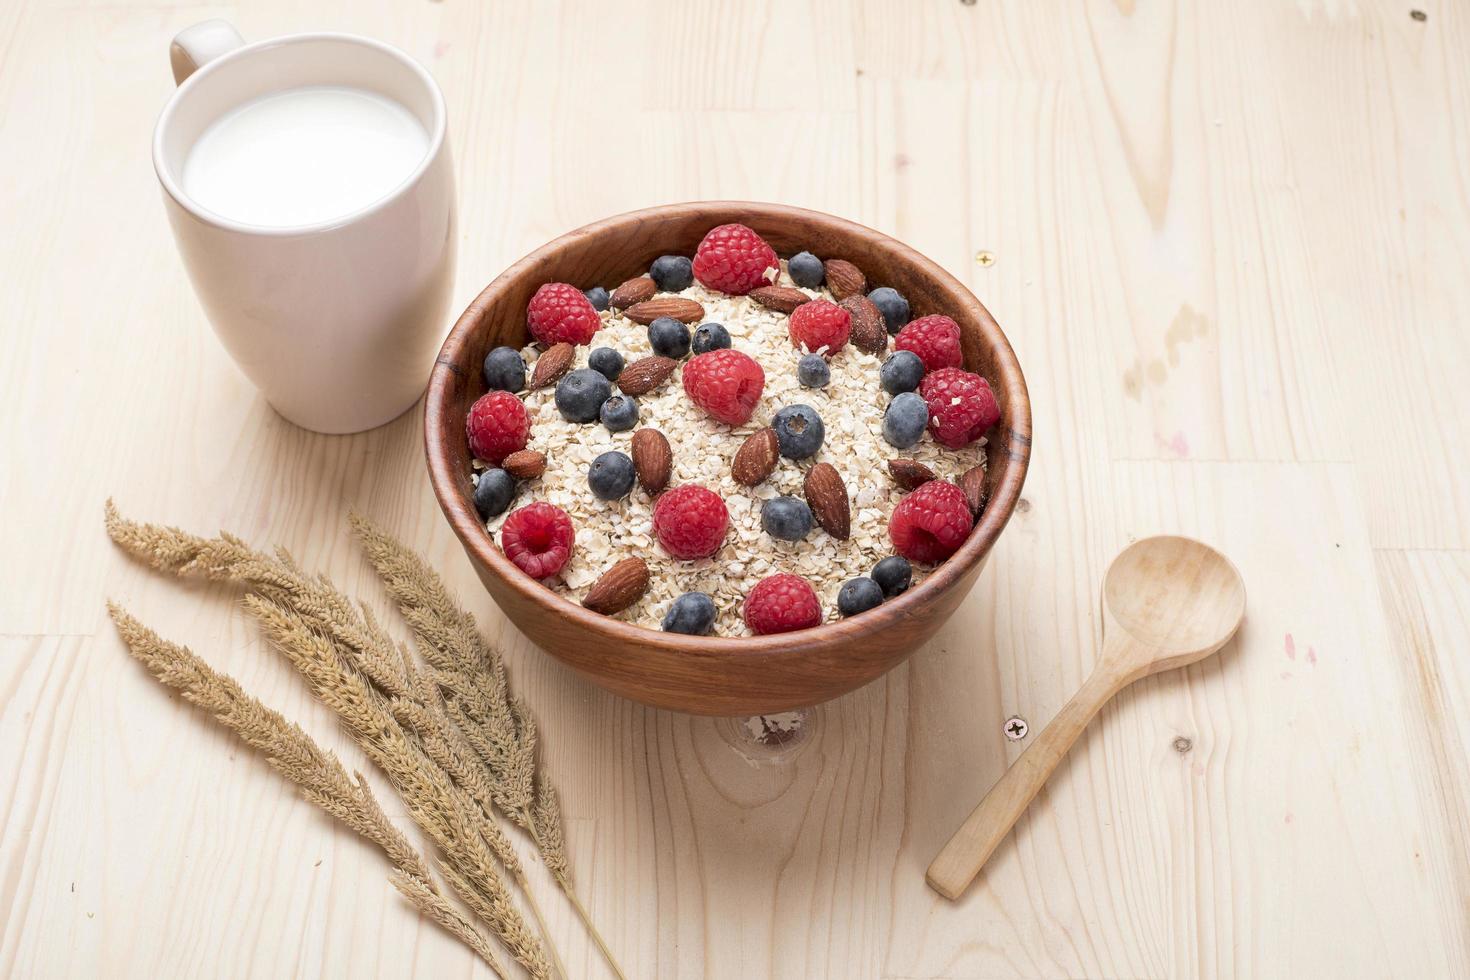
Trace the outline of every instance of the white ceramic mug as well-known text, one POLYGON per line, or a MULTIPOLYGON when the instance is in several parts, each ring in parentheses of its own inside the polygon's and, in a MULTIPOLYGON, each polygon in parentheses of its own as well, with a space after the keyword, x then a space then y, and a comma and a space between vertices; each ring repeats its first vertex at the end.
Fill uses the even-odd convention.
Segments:
POLYGON ((239 366, 280 414, 304 428, 327 433, 356 432, 386 423, 411 407, 422 393, 445 330, 456 252, 455 194, 442 93, 426 70, 396 48, 370 39, 333 33, 295 35, 248 44, 224 21, 208 21, 180 33, 170 48, 177 87, 154 132, 153 157, 172 228, 193 285, 217 335, 239 366), (336 219, 288 227, 245 224, 209 211, 187 195, 182 177, 188 154, 202 133, 224 113, 260 96, 305 86, 349 86, 387 97, 416 117, 428 136, 428 153, 406 180, 371 204, 336 219))

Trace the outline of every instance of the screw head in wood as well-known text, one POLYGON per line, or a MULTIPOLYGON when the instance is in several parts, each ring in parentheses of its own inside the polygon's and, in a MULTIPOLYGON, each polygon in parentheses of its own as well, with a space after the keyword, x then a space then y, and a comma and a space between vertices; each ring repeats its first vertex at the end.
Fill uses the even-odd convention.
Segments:
POLYGON ((1003 731, 1007 739, 1013 741, 1019 741, 1027 735, 1029 727, 1026 721, 1018 716, 1012 716, 1006 720, 1003 726, 1003 731))

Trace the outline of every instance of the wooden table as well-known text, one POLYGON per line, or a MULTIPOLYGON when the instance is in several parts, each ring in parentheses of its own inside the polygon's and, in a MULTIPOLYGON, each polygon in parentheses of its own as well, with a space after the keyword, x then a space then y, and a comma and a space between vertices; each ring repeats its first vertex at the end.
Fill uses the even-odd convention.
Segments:
MULTIPOLYGON (((568 816, 576 877, 630 977, 1435 976, 1470 973, 1470 512, 1470 9, 1343 0, 1235 3, 759 2, 256 2, 248 5, 12 0, 0 5, 0 265, 4 277, 0 662, 0 976, 489 976, 387 886, 387 864, 126 657, 102 606, 114 596, 171 639, 185 642, 357 764, 362 758, 248 623, 229 588, 180 585, 137 568, 109 546, 100 519, 107 494, 132 516, 281 545, 382 607, 386 601, 344 530, 350 509, 372 515, 427 554, 506 650, 517 687, 535 708, 568 816), (652 711, 601 693, 534 649, 496 614, 436 508, 421 464, 420 411, 355 438, 313 436, 280 420, 236 371, 205 323, 171 243, 148 158, 150 127, 170 91, 167 39, 206 16, 230 17, 249 38, 323 27, 376 35, 430 66, 448 95, 464 219, 457 306, 527 249, 586 220, 657 202, 728 196, 786 201, 858 219, 914 244, 968 282, 1008 329, 1027 372, 1035 407, 1035 458, 1023 503, 971 598, 940 638, 882 681, 811 712, 809 737, 790 750, 759 750, 727 723, 652 711), (963 902, 951 906, 923 886, 924 864, 1025 743, 1002 735, 1011 715, 1042 726, 1079 684, 1099 649, 1097 584, 1110 556, 1133 537, 1183 531, 1219 545, 1241 566, 1250 594, 1247 626, 1217 661, 1139 684, 1107 709, 963 902)), ((552 896, 551 922, 575 977, 604 975, 569 910, 552 896)))

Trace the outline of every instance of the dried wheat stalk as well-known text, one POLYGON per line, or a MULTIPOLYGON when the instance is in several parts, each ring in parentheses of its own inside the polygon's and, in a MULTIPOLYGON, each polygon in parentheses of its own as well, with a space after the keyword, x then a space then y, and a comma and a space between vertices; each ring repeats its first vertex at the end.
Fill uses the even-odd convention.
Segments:
POLYGON ((488 769, 494 774, 497 789, 496 804, 506 816, 532 836, 549 870, 564 887, 571 881, 554 789, 544 773, 536 780, 536 727, 524 704, 510 695, 503 660, 497 651, 486 642, 472 617, 456 604, 435 572, 415 554, 365 518, 353 516, 351 524, 370 561, 415 634, 421 655, 434 669, 434 677, 455 720, 488 769), (552 801, 540 810, 543 818, 538 822, 538 797, 552 801))
POLYGON ((113 602, 108 604, 109 612, 131 654, 161 682, 180 692, 184 699, 200 707, 247 744, 260 751, 272 767, 297 786, 305 799, 321 808, 383 851, 395 868, 390 880, 420 911, 475 951, 501 979, 507 977, 506 969, 484 936, 441 894, 422 857, 386 817, 361 772, 351 778, 336 756, 316 743, 301 728, 244 691, 232 677, 216 671, 189 649, 165 641, 113 602))
POLYGON ((457 604, 429 564, 368 519, 354 514, 350 521, 364 551, 413 631, 422 657, 430 666, 449 716, 493 776, 495 806, 531 836, 548 868, 567 895, 613 971, 621 978, 620 968, 572 887, 558 797, 544 769, 537 773, 535 722, 523 702, 511 696, 501 653, 485 640, 472 615, 457 604))
MULTIPOLYGON (((524 871, 511 845, 474 789, 472 755, 446 718, 418 699, 423 689, 407 656, 364 610, 355 606, 323 577, 307 577, 284 552, 274 558, 257 552, 230 534, 207 540, 173 528, 139 524, 122 519, 109 501, 106 528, 118 544, 155 567, 181 575, 198 574, 244 584, 256 591, 244 603, 266 632, 399 791, 416 822, 440 846, 455 874, 445 875, 462 899, 491 927, 509 951, 535 978, 552 976, 543 944, 527 929, 495 865, 500 862, 524 885, 524 871)), ((544 929, 544 922, 528 888, 525 893, 544 929)))

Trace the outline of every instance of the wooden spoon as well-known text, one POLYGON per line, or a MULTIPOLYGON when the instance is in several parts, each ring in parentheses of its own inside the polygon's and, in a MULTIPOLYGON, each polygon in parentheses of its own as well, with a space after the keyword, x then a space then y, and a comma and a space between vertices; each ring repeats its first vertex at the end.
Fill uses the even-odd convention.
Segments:
POLYGON ((1102 706, 1124 687, 1145 676, 1194 663, 1217 651, 1234 635, 1244 616, 1245 590, 1240 575, 1228 559, 1207 545, 1184 537, 1162 536, 1137 541, 1118 555, 1107 570, 1103 587, 1104 650, 1090 677, 1027 750, 1006 771, 930 865, 926 875, 929 885, 951 901, 961 896, 1085 728, 1102 706))

